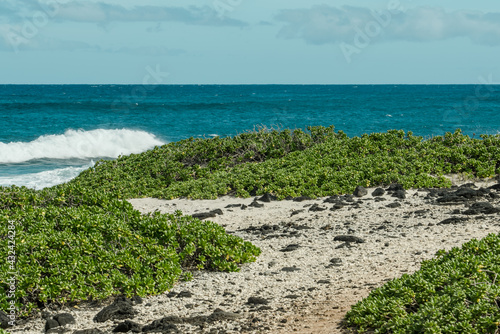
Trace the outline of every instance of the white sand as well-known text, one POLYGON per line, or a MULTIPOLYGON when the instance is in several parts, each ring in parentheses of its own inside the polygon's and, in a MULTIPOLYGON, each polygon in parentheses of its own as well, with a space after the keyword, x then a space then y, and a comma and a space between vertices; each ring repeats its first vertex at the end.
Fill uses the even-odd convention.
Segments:
MULTIPOLYGON (((386 201, 376 202, 370 194, 374 189, 369 189, 359 208, 347 206, 335 211, 308 212, 312 203, 330 209, 334 204, 323 203, 324 198, 302 202, 280 201, 265 203, 263 208, 224 208, 230 204, 249 204, 254 200, 225 197, 215 200, 178 200, 138 199, 130 200, 134 207, 144 213, 158 210, 163 213, 172 213, 180 209, 185 215, 222 208, 224 214, 210 219, 224 227, 229 232, 250 241, 263 250, 255 263, 244 264, 239 273, 198 272, 192 281, 178 283, 172 291, 189 291, 194 295, 190 298, 168 298, 166 294, 145 299, 143 304, 135 307, 139 312, 133 321, 145 325, 165 316, 174 315, 185 317, 210 314, 217 308, 242 315, 239 320, 209 325, 203 328, 180 324, 181 333, 218 332, 238 333, 243 331, 269 333, 342 333, 337 327, 350 306, 367 295, 372 289, 383 285, 386 281, 418 270, 422 260, 429 259, 440 249, 450 249, 474 238, 482 238, 490 233, 499 233, 498 214, 473 216, 468 222, 456 225, 436 225, 442 220, 452 217, 451 212, 456 209, 464 210, 464 204, 443 206, 431 204, 425 197, 428 193, 409 189, 405 200, 396 200, 385 194, 386 201), (270 234, 279 236, 270 238, 266 235, 249 233, 241 230, 253 226, 261 226, 265 224, 280 226, 279 230, 270 234), (351 234, 362 238, 367 242, 337 249, 342 242, 333 240, 335 236, 351 234), (261 305, 255 307, 245 304, 251 295, 269 299, 269 310, 258 310, 261 305), (300 244, 299 249, 288 252, 279 251, 291 244, 300 244), (305 225, 311 229, 299 230, 285 226, 290 224, 305 225), (341 258, 341 266, 329 266, 332 258, 341 258), (395 201, 399 201, 403 206, 393 209, 385 206, 395 201), (293 272, 281 271, 285 267, 296 267, 301 269, 293 272), (426 214, 416 215, 415 210, 428 210, 426 214), (298 214, 291 216, 293 210, 305 210, 298 214), (323 279, 330 283, 319 283, 323 279), (297 298, 288 298, 292 294, 297 298)), ((70 312, 77 320, 77 324, 69 327, 75 329, 97 328, 109 333, 120 321, 95 324, 91 320, 101 308, 82 307, 81 309, 64 309, 58 312, 70 312)), ((12 329, 11 333, 42 333, 45 322, 42 318, 12 329)), ((490 186, 494 181, 475 184, 479 186, 490 186)))

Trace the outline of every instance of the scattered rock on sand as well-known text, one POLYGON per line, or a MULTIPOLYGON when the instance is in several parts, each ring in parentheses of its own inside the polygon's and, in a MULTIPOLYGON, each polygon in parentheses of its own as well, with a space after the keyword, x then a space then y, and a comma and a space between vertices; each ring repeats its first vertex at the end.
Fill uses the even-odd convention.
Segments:
POLYGON ((368 194, 367 189, 361 186, 357 186, 352 194, 357 197, 362 197, 368 194))
POLYGON ((372 196, 375 197, 383 196, 385 194, 385 190, 382 188, 377 188, 372 192, 372 196))
POLYGON ((309 211, 313 212, 317 212, 324 211, 327 209, 323 207, 321 207, 317 204, 312 205, 309 209, 309 211))
POLYGON ((334 238, 334 241, 352 242, 357 243, 364 243, 365 241, 365 240, 359 237, 354 236, 350 235, 339 235, 334 238))
POLYGON ((453 225, 466 222, 468 221, 468 218, 454 217, 450 217, 452 218, 448 218, 436 224, 439 225, 444 225, 453 224, 453 225))
POLYGON ((260 305, 264 305, 269 304, 269 300, 266 299, 261 297, 255 297, 253 296, 248 298, 247 304, 260 305))
POLYGON ((463 212, 463 214, 468 215, 488 214, 492 214, 500 212, 500 209, 493 206, 491 203, 487 202, 479 202, 472 204, 470 208, 467 210, 463 212))
POLYGON ((266 202, 268 203, 272 201, 276 201, 277 199, 277 197, 269 193, 265 193, 263 196, 257 199, 259 201, 266 202))
POLYGON ((123 333, 127 333, 130 331, 134 333, 138 333, 142 332, 142 327, 141 325, 136 323, 129 320, 125 320, 125 321, 119 324, 118 325, 118 326, 114 328, 113 332, 123 333))
POLYGON ((94 322, 102 323, 108 320, 123 320, 133 318, 137 313, 132 306, 132 302, 125 298, 117 298, 112 304, 102 309, 94 318, 94 322))

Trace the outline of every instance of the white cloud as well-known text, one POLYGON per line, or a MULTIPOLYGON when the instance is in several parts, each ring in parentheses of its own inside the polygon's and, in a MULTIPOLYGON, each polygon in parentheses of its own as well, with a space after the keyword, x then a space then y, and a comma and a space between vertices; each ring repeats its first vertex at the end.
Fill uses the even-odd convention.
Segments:
POLYGON ((465 10, 448 12, 442 8, 434 7, 418 7, 404 11, 399 9, 392 8, 377 12, 384 14, 375 14, 371 9, 349 6, 335 7, 327 5, 321 5, 306 9, 298 9, 284 10, 275 18, 279 21, 285 23, 278 36, 285 38, 300 38, 311 44, 333 44, 352 41, 357 31, 366 29, 367 25, 372 28, 378 24, 381 32, 374 41, 400 40, 425 42, 438 41, 454 38, 467 38, 475 43, 490 45, 500 45, 500 13, 489 13, 465 10))
POLYGON ((242 27, 247 25, 245 22, 238 20, 225 17, 221 17, 213 7, 209 6, 167 7, 169 6, 137 6, 130 8, 126 8, 122 6, 103 2, 75 1, 70 1, 65 3, 61 3, 57 0, 49 2, 42 2, 35 0, 28 0, 20 1, 15 3, 11 0, 7 0, 0 4, 0 19, 4 20, 7 19, 12 22, 28 19, 37 12, 49 12, 54 20, 61 21, 86 22, 104 24, 117 21, 126 22, 179 22, 191 25, 212 26, 233 26, 242 27))

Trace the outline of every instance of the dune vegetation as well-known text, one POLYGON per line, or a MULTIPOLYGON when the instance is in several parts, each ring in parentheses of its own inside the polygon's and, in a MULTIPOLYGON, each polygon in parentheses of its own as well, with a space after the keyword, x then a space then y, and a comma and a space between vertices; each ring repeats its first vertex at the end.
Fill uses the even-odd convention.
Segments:
MULTIPOLYGON (((306 131, 261 129, 226 138, 188 139, 164 145, 143 153, 124 156, 108 161, 101 160, 68 183, 37 191, 21 187, 0 187, 0 308, 8 311, 11 271, 16 270, 15 300, 19 316, 29 316, 47 304, 72 305, 91 300, 102 300, 118 294, 148 296, 168 291, 179 279, 190 279, 192 270, 238 271, 239 265, 255 260, 261 251, 250 243, 229 234, 217 224, 177 213, 140 215, 125 199, 140 197, 210 199, 225 195, 247 197, 271 193, 282 199, 298 196, 320 197, 352 192, 357 185, 374 186, 401 183, 405 188, 444 187, 452 185, 443 175, 454 173, 477 178, 492 177, 500 173, 500 136, 483 135, 479 138, 470 138, 459 131, 426 139, 396 130, 350 138, 332 127, 310 127, 306 131)), ((436 328, 444 328, 443 321, 423 322, 430 315, 463 315, 463 319, 482 319, 456 328, 472 328, 479 333, 492 328, 498 316, 492 316, 494 299, 498 308, 498 254, 490 256, 486 249, 500 250, 497 235, 439 256, 413 275, 406 275, 375 291, 348 314, 348 324, 360 330, 377 329, 380 333, 413 332, 440 333, 436 328), (464 259, 477 265, 472 273, 459 265, 464 259), (473 282, 488 282, 471 288, 473 282)))

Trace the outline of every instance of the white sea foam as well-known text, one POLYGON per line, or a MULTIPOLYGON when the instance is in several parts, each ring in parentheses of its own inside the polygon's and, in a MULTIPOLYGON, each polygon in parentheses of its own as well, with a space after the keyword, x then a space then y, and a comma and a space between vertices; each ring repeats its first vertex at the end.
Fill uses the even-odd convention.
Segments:
POLYGON ((125 155, 142 152, 164 143, 148 132, 125 129, 117 130, 111 130, 100 129, 91 131, 75 130, 67 130, 63 135, 44 135, 33 141, 29 142, 22 142, 0 143, 0 163, 20 163, 40 159, 88 159, 101 157, 104 158, 116 158, 120 155, 125 155))
POLYGON ((34 173, 19 175, 15 175, 7 177, 0 177, 0 186, 12 186, 10 185, 24 186, 38 190, 67 182, 79 175, 84 170, 94 165, 93 161, 88 164, 88 165, 80 167, 70 167, 34 173))

